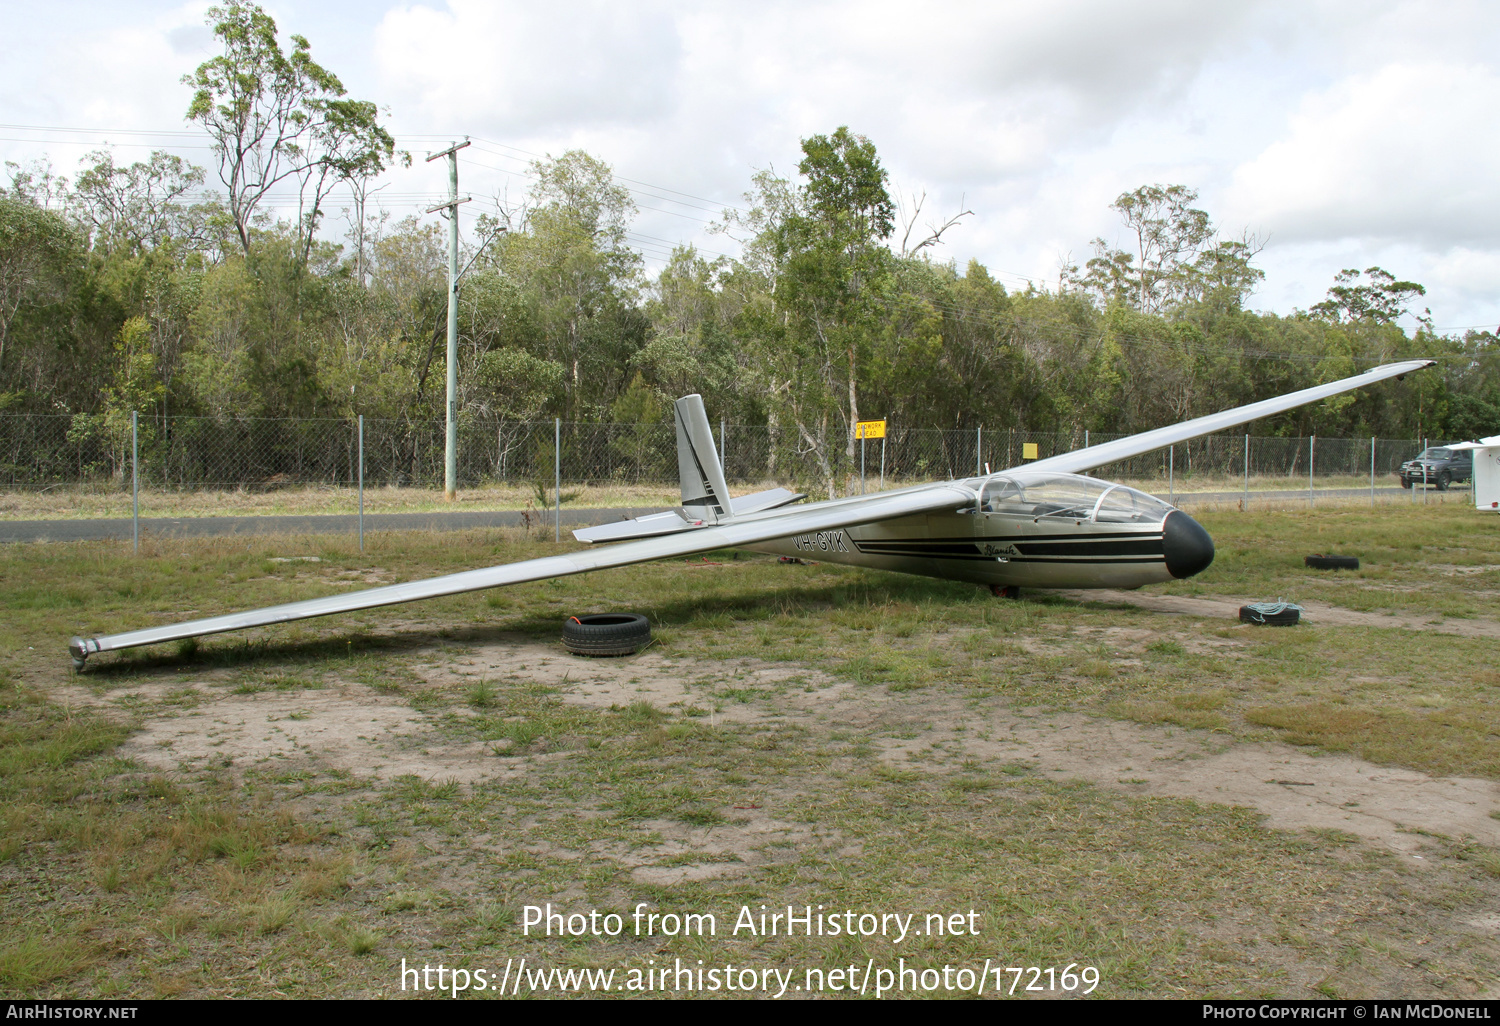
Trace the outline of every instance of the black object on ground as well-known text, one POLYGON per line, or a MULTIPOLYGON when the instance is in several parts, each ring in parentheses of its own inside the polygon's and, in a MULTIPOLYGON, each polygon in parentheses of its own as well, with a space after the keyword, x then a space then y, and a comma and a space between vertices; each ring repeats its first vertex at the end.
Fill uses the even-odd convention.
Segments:
POLYGON ((1297 624, 1300 619, 1301 607, 1295 604, 1280 601, 1276 602, 1253 603, 1240 607, 1239 618, 1241 622, 1259 625, 1272 625, 1287 626, 1297 624))
POLYGON ((651 641, 651 631, 648 619, 641 614, 611 613, 569 617, 564 623, 562 639, 565 647, 575 654, 606 656, 632 655, 651 641))
POLYGON ((1358 570, 1360 565, 1358 557, 1335 555, 1313 554, 1305 557, 1305 566, 1316 569, 1327 569, 1336 570, 1341 569, 1358 570))

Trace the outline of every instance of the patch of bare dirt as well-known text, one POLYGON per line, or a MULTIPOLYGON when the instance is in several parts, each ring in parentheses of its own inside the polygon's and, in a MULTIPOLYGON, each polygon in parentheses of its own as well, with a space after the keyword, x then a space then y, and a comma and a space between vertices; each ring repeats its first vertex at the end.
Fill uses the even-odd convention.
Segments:
POLYGON ((1428 564, 1429 568, 1437 571, 1448 577, 1469 577, 1490 572, 1500 571, 1500 565, 1480 564, 1476 565, 1428 564))
POLYGON ((202 693, 201 705, 147 718, 142 729, 121 746, 118 754, 160 771, 193 771, 212 766, 246 768, 305 762, 383 780, 412 774, 430 780, 455 779, 465 783, 519 774, 524 759, 497 756, 488 743, 451 741, 438 734, 428 715, 358 684, 315 691, 264 693, 250 695, 202 693))
MULTIPOLYGON (((1444 619, 1434 623, 1431 618, 1398 613, 1371 613, 1355 611, 1316 601, 1299 602, 1304 607, 1303 621, 1307 623, 1392 628, 1403 628, 1473 637, 1500 639, 1500 622, 1478 619, 1444 619)), ((1058 590, 1056 594, 1081 602, 1120 603, 1156 612, 1220 618, 1238 623, 1238 610, 1243 605, 1262 600, 1250 598, 1212 598, 1146 594, 1106 589, 1093 590, 1058 590)))
POLYGON ((755 807, 728 809, 728 821, 710 826, 692 826, 673 819, 645 820, 640 825, 656 841, 646 845, 630 845, 618 842, 595 842, 593 851, 629 868, 631 880, 641 883, 663 885, 745 876, 754 868, 798 857, 810 847, 820 848, 843 859, 860 854, 862 846, 849 843, 838 831, 775 819, 755 807))
POLYGON ((523 681, 558 688, 562 702, 600 709, 624 708, 641 701, 667 712, 695 711, 708 714, 710 721, 751 722, 781 715, 777 710, 758 703, 723 701, 725 687, 756 694, 780 689, 793 682, 802 685, 790 701, 800 708, 834 700, 851 686, 819 672, 780 664, 764 664, 752 661, 704 664, 673 658, 649 649, 628 658, 595 658, 573 655, 559 648, 519 638, 511 641, 468 647, 460 657, 414 666, 415 672, 431 684, 523 681))
MULTIPOLYGON (((1161 639, 1161 633, 1155 629, 1143 627, 1097 627, 1079 626, 1072 629, 1073 635, 1082 638, 1098 639, 1102 645, 1124 649, 1139 650, 1161 639)), ((1244 647, 1244 643, 1238 640, 1213 637, 1184 636, 1171 639, 1182 645, 1185 650, 1196 654, 1211 653, 1220 657, 1235 658, 1244 647)))
POLYGON ((947 757, 1004 759, 1029 764, 1038 774, 1057 779, 1079 778, 1127 793, 1247 806, 1265 813, 1269 826, 1289 830, 1334 828, 1411 856, 1423 849, 1422 834, 1473 838, 1487 845, 1500 846, 1500 822, 1489 815, 1500 807, 1500 784, 1485 780, 1431 777, 1417 771, 1379 766, 1345 755, 1314 756, 1291 746, 1268 743, 1221 744, 1205 732, 1152 727, 1120 721, 1102 721, 1075 714, 1030 714, 999 711, 985 723, 985 736, 967 736, 937 729, 923 736, 886 743, 885 758, 910 766, 930 760, 935 741, 947 757))
MULTIPOLYGON (((69 707, 91 707, 115 714, 146 708, 154 709, 118 753, 153 770, 191 772, 210 767, 244 769, 296 763, 381 779, 412 775, 435 781, 454 779, 464 783, 511 778, 535 761, 566 757, 566 752, 511 757, 504 754, 504 742, 461 742, 440 732, 433 716, 363 685, 349 683, 325 689, 239 694, 215 687, 153 682, 104 693, 73 683, 53 688, 53 697, 69 707)), ((563 702, 601 709, 624 708, 641 701, 669 714, 701 715, 706 721, 744 723, 781 718, 785 712, 756 698, 795 685, 791 707, 800 710, 834 701, 852 686, 812 670, 744 661, 742 665, 704 664, 672 659, 650 649, 634 657, 607 659, 576 656, 555 647, 518 637, 514 640, 441 651, 411 668, 429 686, 464 686, 486 681, 499 687, 518 682, 556 688, 563 702), (725 687, 735 688, 736 701, 721 698, 725 687)))

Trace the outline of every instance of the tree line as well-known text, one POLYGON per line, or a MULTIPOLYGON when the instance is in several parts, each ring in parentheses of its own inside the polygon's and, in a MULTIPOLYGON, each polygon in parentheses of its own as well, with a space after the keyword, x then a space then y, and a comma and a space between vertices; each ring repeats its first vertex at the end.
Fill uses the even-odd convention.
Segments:
MULTIPOLYGON (((1324 302, 1285 316, 1245 308, 1261 279, 1255 237, 1226 238, 1185 185, 1144 185, 1114 201, 1131 248, 1095 241, 1083 266, 1064 266, 1057 286, 1008 290, 977 260, 962 268, 938 258, 943 238, 968 212, 918 229, 919 211, 902 218, 874 143, 843 127, 805 139, 796 174, 756 173, 741 208, 728 211, 713 229, 741 244, 738 260, 679 247, 654 275, 626 237, 637 208, 604 161, 578 150, 534 162, 526 200, 479 218, 459 293, 460 415, 647 423, 667 419, 673 397, 700 391, 714 417, 763 426, 812 460, 831 483, 855 458, 854 422, 882 418, 921 428, 1134 432, 1253 401, 1405 357, 1440 357, 1441 368, 1286 414, 1257 431, 1295 435, 1458 438, 1500 433, 1500 368, 1493 331, 1440 335, 1414 306, 1425 289, 1378 268, 1338 270, 1324 302)), ((224 51, 183 80, 192 92, 185 117, 208 133, 218 165, 205 170, 164 152, 125 166, 104 150, 88 155, 70 181, 45 165, 9 166, 9 186, 0 187, 0 413, 66 413, 80 432, 118 432, 132 409, 157 433, 179 414, 220 418, 373 417, 416 422, 442 418, 447 249, 441 223, 371 210, 379 176, 402 160, 373 103, 351 99, 298 35, 284 51, 271 18, 251 3, 231 2, 208 13, 224 51), (269 217, 272 189, 296 191, 295 217, 269 217), (333 239, 327 208, 347 197, 344 238, 333 239)))

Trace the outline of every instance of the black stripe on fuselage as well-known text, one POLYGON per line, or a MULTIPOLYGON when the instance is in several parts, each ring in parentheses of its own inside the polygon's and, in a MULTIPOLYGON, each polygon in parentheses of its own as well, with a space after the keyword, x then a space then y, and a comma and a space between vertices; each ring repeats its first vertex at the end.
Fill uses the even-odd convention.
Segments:
POLYGON ((1021 554, 1027 556, 1076 556, 1163 555, 1163 543, 1161 537, 1151 538, 1117 539, 1102 539, 1067 541, 1050 539, 1013 543, 1021 554))
POLYGON ((982 556, 981 551, 975 543, 931 543, 921 542, 894 541, 890 542, 856 542, 856 547, 860 552, 870 554, 901 554, 965 556, 982 556))
MULTIPOLYGON (((1165 557, 1160 554, 1152 556, 1088 557, 1007 557, 1006 562, 1011 563, 1072 564, 1120 564, 1124 563, 1143 564, 1164 562, 1165 557)), ((995 557, 983 557, 992 561, 995 557)))
POLYGON ((865 538, 861 542, 850 536, 850 540, 855 540, 855 544, 951 544, 955 543, 976 544, 1018 544, 1024 541, 1087 541, 1096 538, 1118 538, 1123 541, 1135 538, 1156 538, 1161 541, 1161 527, 1151 531, 1132 531, 1127 534, 1108 534, 1102 531, 1078 531, 1073 534, 1005 534, 987 535, 961 534, 956 537, 938 538, 929 537, 909 538, 865 538))
POLYGON ((1053 536, 1031 539, 1008 537, 965 540, 953 539, 916 539, 855 541, 858 552, 871 555, 914 556, 971 559, 992 559, 998 557, 1031 561, 1048 558, 1081 561, 1108 557, 1163 558, 1162 535, 1138 535, 1122 537, 1101 537, 1096 533, 1087 535, 1053 536))
POLYGON ((944 561, 984 562, 989 563, 1003 562, 1015 564, 1026 563, 1049 564, 1097 564, 1120 563, 1143 564, 1160 563, 1164 561, 1164 555, 1122 556, 1115 557, 1103 556, 1081 557, 1023 557, 1013 556, 1003 557, 971 555, 967 556, 957 556, 940 554, 883 552, 865 554, 875 556, 906 557, 916 557, 944 561))

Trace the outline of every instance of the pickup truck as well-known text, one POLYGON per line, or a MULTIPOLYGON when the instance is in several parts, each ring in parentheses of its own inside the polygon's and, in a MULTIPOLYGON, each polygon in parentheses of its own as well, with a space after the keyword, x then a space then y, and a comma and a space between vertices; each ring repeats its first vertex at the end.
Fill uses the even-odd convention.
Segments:
POLYGON ((1412 488, 1414 484, 1431 484, 1441 491, 1447 489, 1451 483, 1470 480, 1473 472, 1472 453, 1466 450, 1453 450, 1443 447, 1429 447, 1412 460, 1402 463, 1398 472, 1403 488, 1412 488))

